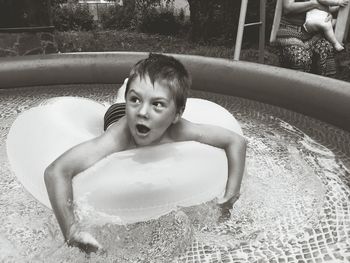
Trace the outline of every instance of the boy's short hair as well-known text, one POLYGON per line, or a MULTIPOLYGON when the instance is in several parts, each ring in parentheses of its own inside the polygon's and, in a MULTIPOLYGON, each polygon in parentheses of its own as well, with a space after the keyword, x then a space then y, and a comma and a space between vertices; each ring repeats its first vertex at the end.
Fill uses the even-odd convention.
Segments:
POLYGON ((182 63, 173 57, 165 55, 159 54, 150 53, 148 58, 141 60, 134 65, 129 75, 129 79, 126 88, 125 96, 127 96, 131 84, 134 79, 138 77, 142 78, 149 77, 151 82, 153 86, 156 81, 163 83, 168 86, 172 94, 178 111, 185 108, 187 98, 188 94, 191 84, 191 78, 188 72, 182 63))

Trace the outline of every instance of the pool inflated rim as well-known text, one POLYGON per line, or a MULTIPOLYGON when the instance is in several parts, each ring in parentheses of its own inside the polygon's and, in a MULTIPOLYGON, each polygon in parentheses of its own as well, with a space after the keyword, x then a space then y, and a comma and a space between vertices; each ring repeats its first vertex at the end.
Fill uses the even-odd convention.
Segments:
MULTIPOLYGON (((219 93, 251 99, 289 109, 318 119, 337 126, 350 132, 350 83, 307 73, 276 67, 247 62, 198 56, 173 54, 176 58, 180 59, 191 73, 193 80, 193 89, 219 93)), ((31 86, 64 84, 105 83, 122 83, 134 63, 148 55, 148 53, 130 52, 95 52, 93 53, 72 53, 1 58, 0 63, 0 89, 31 86)))

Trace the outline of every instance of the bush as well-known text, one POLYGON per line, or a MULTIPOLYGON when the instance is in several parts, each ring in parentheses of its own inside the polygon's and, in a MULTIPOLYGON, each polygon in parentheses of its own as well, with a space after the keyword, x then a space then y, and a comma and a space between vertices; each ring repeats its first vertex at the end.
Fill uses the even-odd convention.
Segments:
POLYGON ((137 27, 139 31, 146 33, 153 33, 165 35, 174 35, 178 33, 182 27, 182 24, 172 12, 168 10, 163 10, 159 11, 155 9, 151 9, 144 13, 141 18, 137 27))
POLYGON ((93 15, 90 13, 87 5, 71 4, 67 4, 69 5, 57 6, 53 12, 53 23, 57 30, 62 31, 67 31, 71 30, 76 31, 85 31, 92 30, 94 26, 93 15))
POLYGON ((132 19, 133 17, 133 13, 131 13, 129 9, 123 6, 117 5, 112 5, 114 6, 109 6, 101 12, 100 18, 100 22, 103 29, 123 29, 130 28, 132 19))

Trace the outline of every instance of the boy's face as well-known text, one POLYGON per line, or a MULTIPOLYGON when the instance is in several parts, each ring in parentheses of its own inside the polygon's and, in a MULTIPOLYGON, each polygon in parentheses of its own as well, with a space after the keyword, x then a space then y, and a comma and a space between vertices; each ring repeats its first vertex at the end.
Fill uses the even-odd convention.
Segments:
POLYGON ((137 146, 145 146, 160 143, 166 134, 166 132, 170 125, 178 121, 182 113, 178 113, 176 107, 175 102, 172 96, 170 89, 157 81, 156 81, 153 86, 148 76, 142 79, 139 77, 135 78, 130 84, 129 90, 126 96, 126 115, 129 128, 137 146))

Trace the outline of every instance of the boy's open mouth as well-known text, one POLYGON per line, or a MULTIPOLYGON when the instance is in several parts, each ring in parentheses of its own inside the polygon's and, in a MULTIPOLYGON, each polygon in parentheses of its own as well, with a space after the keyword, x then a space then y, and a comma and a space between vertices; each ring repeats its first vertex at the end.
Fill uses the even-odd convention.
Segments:
POLYGON ((136 127, 137 131, 142 134, 145 134, 149 132, 150 130, 151 129, 146 126, 142 124, 137 124, 136 127))

